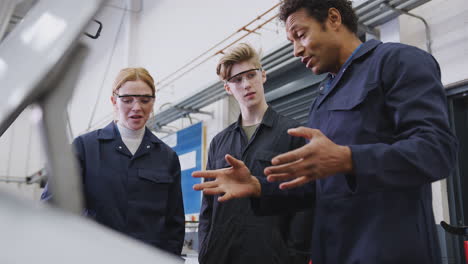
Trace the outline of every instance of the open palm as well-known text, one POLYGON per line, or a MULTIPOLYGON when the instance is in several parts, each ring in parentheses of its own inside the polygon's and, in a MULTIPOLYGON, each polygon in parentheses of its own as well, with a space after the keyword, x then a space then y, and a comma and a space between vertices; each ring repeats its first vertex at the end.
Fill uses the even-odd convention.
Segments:
POLYGON ((234 198, 239 198, 251 196, 256 196, 260 195, 260 186, 258 180, 253 176, 252 176, 250 171, 242 161, 236 159, 228 154, 225 157, 226 161, 233 167, 228 168, 208 171, 201 171, 193 172, 192 176, 196 178, 215 179, 210 181, 194 185, 194 190, 203 190, 204 195, 223 195, 218 198, 219 202, 227 201, 234 198))

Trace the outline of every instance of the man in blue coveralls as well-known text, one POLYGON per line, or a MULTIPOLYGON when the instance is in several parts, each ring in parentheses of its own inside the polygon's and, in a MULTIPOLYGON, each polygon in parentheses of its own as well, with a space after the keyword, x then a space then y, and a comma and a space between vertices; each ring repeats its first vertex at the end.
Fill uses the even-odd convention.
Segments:
POLYGON ((287 0, 282 3, 280 17, 285 23, 288 38, 294 46, 294 55, 316 74, 329 73, 329 77, 320 86, 320 94, 312 103, 307 127, 289 129, 289 134, 310 140, 304 147, 273 157, 271 166, 263 170, 268 179, 254 177, 241 161, 227 155, 226 160, 232 167, 228 169, 200 172, 195 172, 192 176, 216 179, 193 187, 198 190, 203 190, 206 195, 225 194, 217 199, 221 201, 253 195, 251 202, 257 213, 271 214, 315 205, 315 218, 312 245, 313 264, 346 263, 372 264, 395 263, 441 263, 432 205, 431 183, 449 175, 455 163, 457 142, 449 127, 445 96, 440 78, 439 65, 431 55, 417 48, 397 43, 382 43, 373 39, 362 44, 357 35, 357 19, 352 9, 351 0, 287 0))

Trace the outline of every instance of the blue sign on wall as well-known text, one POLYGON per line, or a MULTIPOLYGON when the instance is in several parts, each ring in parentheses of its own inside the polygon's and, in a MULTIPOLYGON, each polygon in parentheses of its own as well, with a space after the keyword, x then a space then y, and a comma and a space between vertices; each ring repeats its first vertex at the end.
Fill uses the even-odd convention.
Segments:
POLYGON ((181 180, 184 203, 185 214, 195 214, 199 213, 201 205, 201 199, 202 195, 201 192, 193 190, 193 185, 202 181, 191 176, 192 171, 202 170, 202 155, 203 133, 203 129, 202 122, 200 122, 177 132, 176 145, 171 144, 172 148, 177 152, 181 165, 182 180, 181 180))

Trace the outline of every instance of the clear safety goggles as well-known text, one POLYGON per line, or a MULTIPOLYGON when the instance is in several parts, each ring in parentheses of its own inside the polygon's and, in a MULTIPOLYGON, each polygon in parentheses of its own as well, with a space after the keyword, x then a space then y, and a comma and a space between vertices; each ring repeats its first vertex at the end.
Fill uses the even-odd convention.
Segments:
POLYGON ((232 76, 226 80, 226 83, 236 85, 240 85, 243 81, 244 79, 249 81, 255 78, 259 73, 263 69, 259 68, 256 68, 258 69, 252 69, 245 71, 239 73, 233 76, 232 76))
POLYGON ((127 105, 132 106, 137 102, 138 102, 143 105, 149 104, 153 102, 155 98, 155 96, 153 95, 146 95, 128 94, 120 95, 116 93, 113 94, 124 104, 127 105))

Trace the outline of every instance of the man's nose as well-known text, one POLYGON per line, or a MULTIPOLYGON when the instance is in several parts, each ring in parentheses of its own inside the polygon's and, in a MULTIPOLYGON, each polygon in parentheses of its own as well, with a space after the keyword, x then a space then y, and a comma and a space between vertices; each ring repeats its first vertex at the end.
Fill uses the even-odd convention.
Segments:
POLYGON ((242 79, 241 86, 242 88, 246 89, 251 87, 250 80, 244 76, 242 79))
POLYGON ((294 51, 293 53, 295 57, 301 57, 303 55, 304 49, 302 45, 297 42, 294 42, 293 47, 294 45, 294 51))

